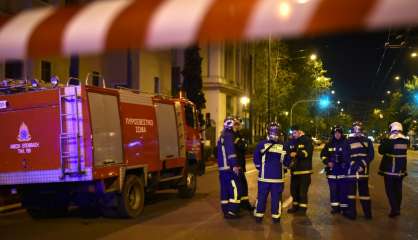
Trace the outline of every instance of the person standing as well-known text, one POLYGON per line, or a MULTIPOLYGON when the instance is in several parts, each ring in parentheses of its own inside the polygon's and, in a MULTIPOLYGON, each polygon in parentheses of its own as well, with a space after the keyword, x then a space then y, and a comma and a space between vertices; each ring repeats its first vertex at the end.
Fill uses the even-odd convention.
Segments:
POLYGON ((408 139, 403 134, 403 128, 401 123, 397 122, 393 122, 390 126, 390 134, 388 138, 383 139, 378 149, 380 154, 383 155, 379 169, 379 174, 384 177, 385 190, 390 204, 391 210, 388 216, 394 218, 400 215, 400 211, 402 198, 402 187, 403 179, 407 174, 407 155, 408 139))
POLYGON ((330 141, 325 145, 320 154, 323 163, 324 163, 329 186, 330 194, 331 214, 341 213, 339 212, 349 206, 342 204, 342 192, 344 177, 344 169, 349 161, 349 154, 347 142, 344 136, 342 127, 338 126, 335 126, 332 128, 330 141))
POLYGON ((363 134, 362 123, 357 121, 353 123, 352 128, 347 141, 349 146, 350 158, 350 162, 346 169, 347 169, 345 180, 346 194, 345 200, 349 206, 343 213, 344 216, 353 220, 356 218, 356 205, 357 193, 358 191, 360 201, 363 209, 364 215, 367 220, 372 218, 371 200, 368 186, 369 180, 369 166, 374 157, 374 150, 372 142, 363 134))
POLYGON ((234 144, 237 156, 238 164, 241 170, 240 172, 239 179, 240 185, 242 189, 240 206, 243 210, 244 209, 251 211, 254 209, 251 205, 249 201, 248 190, 248 185, 245 173, 246 171, 246 163, 245 156, 248 146, 247 140, 241 135, 240 131, 242 127, 242 122, 240 118, 236 117, 234 120, 234 124, 233 128, 234 134, 234 144))
POLYGON ((292 132, 292 138, 285 146, 286 152, 290 155, 291 161, 289 167, 291 171, 291 182, 290 186, 291 190, 291 195, 293 199, 293 203, 292 208, 288 209, 288 213, 295 213, 299 211, 303 214, 305 214, 307 210, 308 206, 308 192, 311 181, 312 167, 312 163, 313 147, 312 140, 306 136, 302 130, 297 126, 293 126, 291 130, 292 132))
POLYGON ((254 212, 254 215, 257 223, 261 223, 265 212, 268 195, 271 194, 271 211, 273 223, 277 223, 280 222, 282 203, 282 194, 284 187, 284 168, 283 163, 286 153, 284 149, 283 143, 280 138, 282 134, 280 125, 276 122, 268 123, 267 130, 267 139, 260 141, 255 148, 253 161, 258 172, 258 189, 257 200, 254 212))
POLYGON ((238 213, 239 209, 241 191, 240 180, 239 182, 240 169, 238 162, 234 144, 234 135, 233 131, 234 119, 233 117, 227 117, 224 121, 224 128, 219 139, 217 143, 217 155, 219 172, 220 186, 220 190, 221 206, 224 216, 224 218, 229 219, 239 218, 240 217, 238 213))

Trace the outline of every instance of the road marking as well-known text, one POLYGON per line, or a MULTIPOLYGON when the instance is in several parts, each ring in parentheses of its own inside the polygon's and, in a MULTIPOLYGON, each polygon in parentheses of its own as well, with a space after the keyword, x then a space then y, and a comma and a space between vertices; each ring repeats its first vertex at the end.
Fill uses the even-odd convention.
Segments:
POLYGON ((293 199, 291 196, 287 198, 284 202, 282 206, 284 208, 288 208, 292 202, 293 200, 293 199))

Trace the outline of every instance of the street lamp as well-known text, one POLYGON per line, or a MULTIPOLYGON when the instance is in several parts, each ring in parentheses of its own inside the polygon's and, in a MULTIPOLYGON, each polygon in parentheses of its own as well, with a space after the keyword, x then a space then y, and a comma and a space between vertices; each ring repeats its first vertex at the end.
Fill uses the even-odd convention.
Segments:
POLYGON ((314 61, 317 60, 317 55, 315 54, 311 54, 310 56, 310 60, 314 61))
POLYGON ((339 101, 338 99, 337 104, 340 105, 341 103, 340 99, 339 101))
POLYGON ((249 104, 250 100, 247 96, 244 96, 240 98, 240 103, 245 107, 249 104))
POLYGON ((342 109, 339 111, 344 112, 344 108, 340 108, 342 109))
POLYGON ((389 95, 391 94, 391 91, 389 90, 388 89, 386 93, 389 95))
POLYGON ((398 75, 393 78, 398 81, 399 79, 400 81, 400 76, 398 75))
POLYGON ((335 94, 335 90, 331 90, 331 94, 335 95, 333 94, 335 94))
POLYGON ((241 103, 243 107, 244 121, 245 119, 244 126, 246 129, 247 127, 247 121, 246 106, 250 103, 250 99, 246 96, 244 96, 240 98, 240 103, 241 103))
POLYGON ((418 56, 417 52, 412 52, 411 54, 411 58, 416 58, 418 56))
POLYGON ((290 115, 290 126, 293 126, 293 110, 295 106, 301 103, 314 102, 318 102, 320 108, 327 108, 331 103, 331 102, 328 96, 324 95, 318 99, 306 99, 297 101, 291 106, 290 115))

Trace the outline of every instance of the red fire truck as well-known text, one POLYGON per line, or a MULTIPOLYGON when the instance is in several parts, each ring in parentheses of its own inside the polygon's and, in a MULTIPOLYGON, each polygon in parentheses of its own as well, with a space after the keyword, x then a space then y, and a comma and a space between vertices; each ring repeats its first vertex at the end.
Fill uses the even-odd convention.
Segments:
POLYGON ((17 189, 21 197, 22 204, 33 217, 66 213, 70 204, 76 204, 82 209, 100 208, 106 213, 111 213, 126 217, 137 217, 143 211, 145 194, 168 188, 178 189, 180 197, 192 197, 196 190, 196 172, 201 160, 201 144, 198 118, 194 105, 186 99, 165 97, 148 94, 129 89, 114 89, 74 85, 46 88, 16 84, 13 88, 7 86, 0 89, 5 90, 0 97, 0 187, 17 189))

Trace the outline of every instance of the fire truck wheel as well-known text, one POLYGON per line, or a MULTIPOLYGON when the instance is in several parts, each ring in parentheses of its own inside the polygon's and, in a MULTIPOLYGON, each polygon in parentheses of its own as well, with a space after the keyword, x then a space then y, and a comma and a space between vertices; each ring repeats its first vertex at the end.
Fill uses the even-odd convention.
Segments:
POLYGON ((194 171, 191 169, 192 170, 188 172, 185 178, 185 183, 179 186, 178 188, 179 196, 182 198, 192 198, 194 195, 196 191, 197 183, 197 178, 196 171, 194 171))
POLYGON ((135 175, 128 175, 125 180, 125 183, 122 191, 119 197, 119 214, 123 217, 131 218, 135 218, 139 216, 142 212, 144 207, 144 184, 143 179, 135 175))

